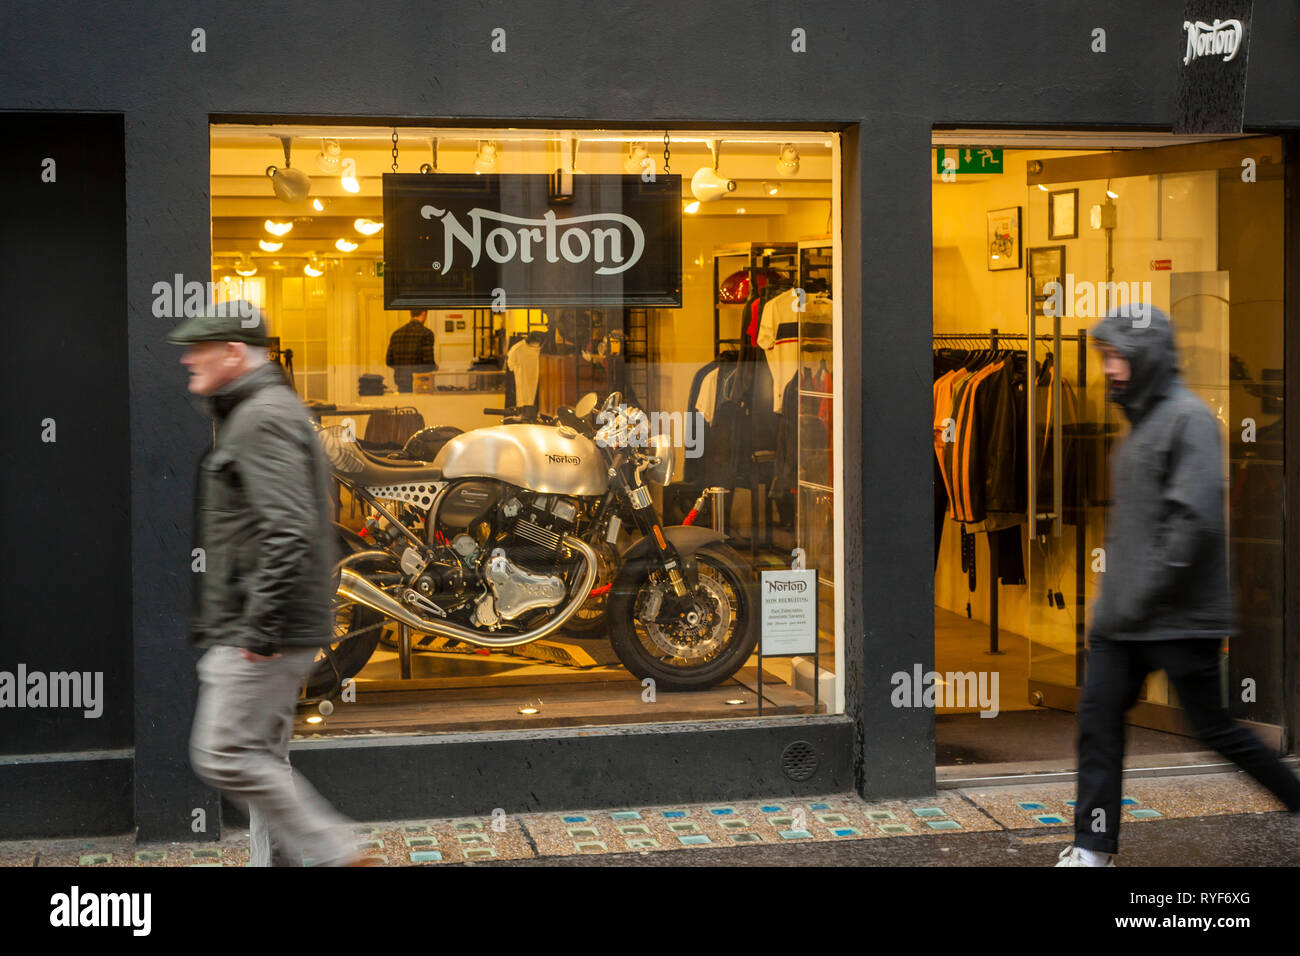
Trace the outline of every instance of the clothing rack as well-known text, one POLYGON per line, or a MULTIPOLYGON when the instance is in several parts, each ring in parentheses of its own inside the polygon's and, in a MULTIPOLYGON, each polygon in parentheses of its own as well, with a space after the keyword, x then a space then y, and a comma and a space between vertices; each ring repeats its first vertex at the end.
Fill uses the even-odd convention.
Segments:
MULTIPOLYGON (((1038 535, 1038 519, 1053 518, 1053 537, 1061 536, 1063 509, 1063 460, 1062 414, 1058 411, 1053 420, 1053 514, 1040 516, 1037 511, 1036 449, 1035 408, 1036 357, 1033 349, 1013 349, 1028 352, 1027 388, 1028 450, 1026 461, 1027 491, 1027 513, 1031 545, 1038 535)), ((995 327, 986 332, 933 333, 933 340, 937 347, 1008 348, 1003 343, 1008 342, 1028 344, 1030 340, 1051 343, 1057 368, 1061 368, 1061 343, 1077 341, 1077 394, 1082 396, 1086 388, 1088 332, 1061 334, 1058 316, 1052 333, 1033 334, 1034 322, 1030 319, 1030 333, 1001 333, 995 327)), ((1086 554, 1085 526, 1081 516, 1077 516, 1075 526, 1076 642, 1081 649, 1084 639, 1084 605, 1086 554)), ((990 536, 989 654, 998 654, 999 590, 999 551, 996 538, 990 536)), ((1053 376, 1053 407, 1062 410, 1061 375, 1053 376)), ((1075 465, 1083 469, 1082 455, 1075 465)), ((1076 653, 1076 659, 1081 667, 1082 655, 1076 653)), ((1026 566, 1026 580, 1030 572, 1026 566)))

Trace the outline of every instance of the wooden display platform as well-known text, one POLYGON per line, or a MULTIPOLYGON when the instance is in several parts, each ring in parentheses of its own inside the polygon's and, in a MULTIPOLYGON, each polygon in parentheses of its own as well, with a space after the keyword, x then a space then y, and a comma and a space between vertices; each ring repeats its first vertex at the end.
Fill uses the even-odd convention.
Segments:
MULTIPOLYGON (((319 724, 306 724, 306 718, 319 713, 314 704, 301 707, 293 725, 295 739, 329 736, 464 732, 728 718, 757 715, 757 668, 752 665, 743 668, 731 680, 705 690, 689 692, 659 692, 654 703, 643 702, 641 683, 620 668, 584 673, 514 658, 509 661, 533 673, 526 677, 518 668, 490 675, 427 678, 402 683, 402 689, 378 689, 396 683, 359 681, 354 703, 336 702, 334 712, 319 724), (541 699, 540 713, 523 716, 519 708, 541 699), (726 704, 727 699, 744 699, 744 704, 726 704), (513 678, 503 686, 502 678, 513 674, 513 678)), ((813 697, 795 690, 765 667, 763 679, 764 716, 813 713, 813 697)), ((821 701, 820 712, 826 712, 826 701, 821 701)))

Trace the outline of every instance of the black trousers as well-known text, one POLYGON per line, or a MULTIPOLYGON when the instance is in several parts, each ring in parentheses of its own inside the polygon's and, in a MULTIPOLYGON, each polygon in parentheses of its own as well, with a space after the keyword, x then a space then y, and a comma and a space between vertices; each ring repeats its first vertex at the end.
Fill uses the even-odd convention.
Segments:
POLYGON ((1194 732, 1206 745, 1236 763, 1294 812, 1300 809, 1300 780, 1246 727, 1235 722, 1221 704, 1218 640, 1201 638, 1166 641, 1113 641, 1093 636, 1088 652, 1085 685, 1078 716, 1078 787, 1075 814, 1075 845, 1092 851, 1117 853, 1125 735, 1124 713, 1135 703, 1146 675, 1164 669, 1174 686, 1194 732))

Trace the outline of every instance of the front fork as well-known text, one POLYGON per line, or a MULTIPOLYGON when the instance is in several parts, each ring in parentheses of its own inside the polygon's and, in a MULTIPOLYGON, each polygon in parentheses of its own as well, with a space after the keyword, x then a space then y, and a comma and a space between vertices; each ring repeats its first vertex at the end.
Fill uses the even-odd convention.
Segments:
POLYGON ((673 545, 665 537, 648 488, 644 484, 627 480, 625 472, 627 463, 610 463, 609 477, 616 494, 628 502, 635 522, 641 533, 653 541, 663 569, 676 598, 685 600, 691 592, 694 581, 688 582, 678 553, 673 545))

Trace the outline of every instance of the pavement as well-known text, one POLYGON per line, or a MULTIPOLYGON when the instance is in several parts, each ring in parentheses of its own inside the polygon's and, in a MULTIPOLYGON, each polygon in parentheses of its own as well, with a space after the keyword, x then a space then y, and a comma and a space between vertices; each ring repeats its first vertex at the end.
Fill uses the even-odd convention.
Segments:
MULTIPOLYGON (((1048 866, 1071 840, 1074 783, 1045 784, 948 790, 920 799, 866 801, 851 792, 801 798, 508 814, 503 809, 490 816, 356 823, 357 845, 384 866, 441 865, 540 866, 1048 866)), ((1300 863, 1300 822, 1244 773, 1236 772, 1126 780, 1121 831, 1120 866, 1295 866, 1300 863)), ((229 827, 218 842, 143 844, 132 833, 94 838, 0 842, 0 866, 135 867, 242 866, 248 863, 248 831, 229 827)))

